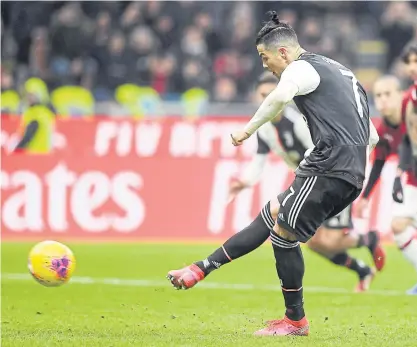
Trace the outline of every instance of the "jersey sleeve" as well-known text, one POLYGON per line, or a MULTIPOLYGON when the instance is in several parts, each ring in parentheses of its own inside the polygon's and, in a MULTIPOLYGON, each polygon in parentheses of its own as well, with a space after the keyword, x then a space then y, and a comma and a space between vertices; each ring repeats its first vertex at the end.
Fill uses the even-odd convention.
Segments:
POLYGON ((284 71, 281 76, 280 81, 286 81, 292 83, 296 86, 298 90, 296 95, 306 95, 316 90, 320 83, 320 76, 315 68, 308 62, 304 60, 297 60, 288 65, 288 66, 284 71))
POLYGON ((379 125, 377 129, 377 132, 379 136, 379 140, 375 148, 375 160, 386 160, 390 153, 390 147, 389 142, 385 139, 384 139, 383 135, 385 131, 383 128, 383 125, 379 125))
POLYGON ((379 141, 375 148, 375 159, 384 160, 389 156, 390 151, 390 147, 388 141, 384 139, 383 139, 379 141))
POLYGON ((399 166, 398 166, 401 170, 406 171, 410 169, 412 160, 412 153, 410 139, 408 135, 408 134, 404 135, 404 136, 399 148, 399 166))
POLYGON ((368 180, 366 187, 363 190, 363 194, 364 198, 368 199, 372 192, 372 191, 380 177, 384 166, 385 164, 385 159, 376 159, 373 164, 368 180))
POLYGON ((39 122, 35 120, 32 120, 28 125, 25 130, 25 132, 22 138, 19 142, 16 147, 16 149, 23 149, 27 147, 35 135, 39 127, 39 122))

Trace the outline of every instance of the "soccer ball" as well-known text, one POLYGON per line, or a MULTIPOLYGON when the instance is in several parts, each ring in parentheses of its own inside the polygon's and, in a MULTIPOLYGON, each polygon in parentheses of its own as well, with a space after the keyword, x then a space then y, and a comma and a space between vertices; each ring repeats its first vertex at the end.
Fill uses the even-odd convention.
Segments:
POLYGON ((69 281, 75 268, 76 263, 75 258, 71 250, 63 244, 55 241, 44 241, 35 245, 30 251, 28 261, 28 267, 31 274, 36 281, 44 286, 51 287, 59 286, 69 281))

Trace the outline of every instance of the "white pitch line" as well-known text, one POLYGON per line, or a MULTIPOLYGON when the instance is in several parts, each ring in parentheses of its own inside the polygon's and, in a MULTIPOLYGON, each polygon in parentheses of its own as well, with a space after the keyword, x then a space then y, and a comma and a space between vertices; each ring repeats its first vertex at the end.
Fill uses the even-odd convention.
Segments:
MULTIPOLYGON (((96 284, 122 286, 147 287, 169 287, 170 285, 168 281, 140 279, 105 278, 98 278, 75 276, 71 278, 70 283, 79 284, 96 284)), ((243 284, 231 284, 207 281, 199 284, 195 289, 212 289, 239 290, 248 291, 253 290, 280 291, 281 287, 277 285, 265 285, 243 284)), ((345 288, 325 287, 305 287, 303 291, 312 293, 345 294, 353 294, 353 292, 345 288)), ((5 273, 0 275, 2 280, 19 281, 24 281, 33 280, 29 274, 17 273, 5 273)), ((385 296, 406 296, 405 292, 393 290, 369 290, 366 294, 385 296)))

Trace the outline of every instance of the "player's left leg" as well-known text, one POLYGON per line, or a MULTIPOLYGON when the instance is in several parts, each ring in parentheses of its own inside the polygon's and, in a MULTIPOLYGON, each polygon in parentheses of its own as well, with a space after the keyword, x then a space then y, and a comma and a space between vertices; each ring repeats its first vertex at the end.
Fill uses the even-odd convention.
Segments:
POLYGON ((315 233, 318 227, 327 219, 337 214, 349 205, 359 194, 360 190, 348 183, 339 179, 320 176, 302 177, 297 176, 289 189, 278 196, 279 208, 277 222, 271 234, 271 240, 276 261, 276 268, 281 284, 286 310, 284 318, 279 320, 270 321, 267 327, 256 332, 257 335, 308 335, 309 326, 305 316, 303 294, 304 261, 299 242, 307 242, 315 233))
POLYGON ((283 319, 269 321, 267 327, 257 331, 255 335, 273 336, 274 335, 293 335, 304 336, 309 334, 309 323, 305 316, 303 294, 303 279, 305 270, 305 266, 301 248, 296 236, 282 227, 276 224, 271 234, 271 240, 276 262, 276 270, 280 281, 286 309, 285 314, 283 319))

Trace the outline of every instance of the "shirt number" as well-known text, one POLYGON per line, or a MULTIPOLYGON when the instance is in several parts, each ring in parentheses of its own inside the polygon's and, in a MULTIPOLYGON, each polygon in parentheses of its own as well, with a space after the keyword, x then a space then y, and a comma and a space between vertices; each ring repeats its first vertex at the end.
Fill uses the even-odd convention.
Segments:
POLYGON ((353 73, 350 71, 339 69, 342 75, 347 76, 345 77, 351 78, 353 90, 354 95, 357 107, 358 112, 361 118, 363 117, 363 108, 361 102, 359 93, 358 88, 358 82, 353 73))

